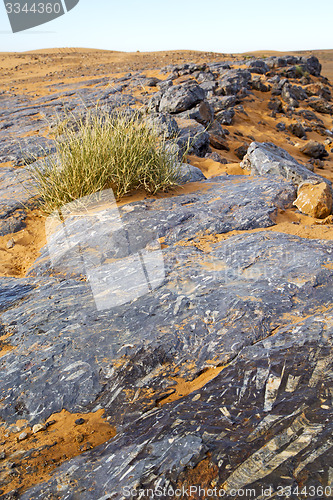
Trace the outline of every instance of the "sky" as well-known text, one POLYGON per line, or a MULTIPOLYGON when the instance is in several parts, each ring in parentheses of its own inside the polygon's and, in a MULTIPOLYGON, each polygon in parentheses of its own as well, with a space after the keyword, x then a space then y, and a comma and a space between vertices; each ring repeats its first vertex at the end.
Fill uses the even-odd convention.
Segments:
POLYGON ((0 51, 23 51, 46 48, 61 47, 82 47, 123 51, 151 51, 184 49, 231 53, 244 52, 259 50, 282 50, 333 49, 333 0, 174 0, 80 0, 78 5, 61 17, 40 26, 17 33, 12 34, 4 3, 0 0, 0 51))

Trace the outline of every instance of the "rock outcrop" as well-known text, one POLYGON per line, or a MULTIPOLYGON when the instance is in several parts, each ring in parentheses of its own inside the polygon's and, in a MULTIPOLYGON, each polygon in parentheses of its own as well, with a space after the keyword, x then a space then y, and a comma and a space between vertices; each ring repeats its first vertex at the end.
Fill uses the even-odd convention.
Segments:
MULTIPOLYGON (((103 205, 97 213, 73 213, 66 207, 46 220, 47 242, 24 277, 0 276, 0 429, 5 440, 11 439, 10 429, 16 429, 19 449, 9 455, 0 451, 0 499, 38 500, 152 498, 186 498, 190 487, 192 499, 213 498, 264 498, 290 497, 289 491, 303 488, 304 494, 292 493, 297 499, 332 495, 332 423, 333 257, 331 240, 305 238, 277 231, 276 222, 284 210, 295 215, 294 203, 302 212, 326 220, 318 221, 330 230, 332 203, 331 182, 292 157, 302 157, 302 149, 291 140, 318 137, 309 157, 319 161, 330 159, 328 120, 331 109, 329 85, 320 77, 321 65, 316 57, 285 56, 239 60, 170 64, 163 69, 159 78, 136 72, 54 86, 54 93, 34 99, 30 96, 3 95, 0 116, 1 163, 0 178, 0 237, 6 236, 8 252, 16 249, 12 234, 23 229, 31 209, 36 207, 28 164, 54 153, 54 141, 45 137, 49 131, 41 117, 56 126, 55 115, 83 117, 99 103, 103 112, 113 113, 115 109, 144 121, 158 134, 170 140, 180 155, 189 147, 202 163, 218 160, 213 169, 235 164, 213 176, 188 163, 180 167, 178 192, 132 201, 119 207, 103 205), (56 445, 42 442, 43 432, 52 435, 52 424, 46 426, 47 418, 64 410, 75 415, 75 426, 84 426, 85 416, 103 410, 113 431, 93 450, 87 434, 76 435, 77 456, 62 456, 60 465, 41 478, 28 461, 56 445), (270 142, 256 142, 254 123, 249 115, 264 100, 271 125, 267 141, 274 132, 292 153, 270 142), (238 158, 251 175, 228 175, 233 169, 240 170, 238 158), (26 452, 23 444, 31 439, 31 448, 26 452), (24 431, 23 425, 30 425, 31 435, 24 431)), ((260 117, 260 141, 266 128, 260 117)), ((305 144, 304 155, 309 155, 311 143, 305 144)))

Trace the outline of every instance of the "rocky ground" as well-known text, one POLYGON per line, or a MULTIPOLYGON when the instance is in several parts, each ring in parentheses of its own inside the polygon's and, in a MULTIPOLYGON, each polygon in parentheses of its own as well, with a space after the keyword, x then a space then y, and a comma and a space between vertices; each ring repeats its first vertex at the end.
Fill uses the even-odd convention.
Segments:
MULTIPOLYGON (((0 55, 3 89, 0 95, 0 291, 0 498, 97 500, 140 497, 181 498, 328 498, 333 495, 332 427, 333 239, 332 191, 333 171, 333 116, 332 85, 314 54, 234 55, 189 52, 132 54, 65 49, 22 54, 0 55), (119 108, 135 112, 153 128, 171 139, 176 137, 180 151, 190 139, 192 145, 180 188, 152 197, 137 191, 103 212, 103 221, 91 213, 89 222, 73 214, 51 234, 31 192, 29 168, 33 162, 54 152, 53 130, 58 117, 81 116, 97 104, 107 113, 119 108), (96 283, 99 277, 117 282, 117 294, 107 296, 112 308, 96 300, 96 283), (133 254, 145 262, 146 291, 138 285, 133 254), (81 245, 80 253, 70 246, 64 250, 68 235, 81 245)), ((329 70, 330 53, 321 53, 322 61, 329 70)))

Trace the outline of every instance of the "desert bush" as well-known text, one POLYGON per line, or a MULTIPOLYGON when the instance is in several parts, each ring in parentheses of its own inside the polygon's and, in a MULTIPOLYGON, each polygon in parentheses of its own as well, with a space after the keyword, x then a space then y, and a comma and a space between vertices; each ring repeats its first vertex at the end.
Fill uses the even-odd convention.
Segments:
POLYGON ((56 154, 42 162, 38 162, 32 170, 32 174, 44 211, 50 213, 65 204, 102 190, 111 188, 117 199, 136 189, 142 188, 148 193, 154 194, 158 191, 165 191, 176 185, 179 175, 179 168, 182 161, 178 159, 178 149, 170 146, 170 142, 159 136, 134 114, 130 116, 121 112, 107 113, 95 110, 88 111, 84 118, 72 118, 64 120, 56 129, 56 154))

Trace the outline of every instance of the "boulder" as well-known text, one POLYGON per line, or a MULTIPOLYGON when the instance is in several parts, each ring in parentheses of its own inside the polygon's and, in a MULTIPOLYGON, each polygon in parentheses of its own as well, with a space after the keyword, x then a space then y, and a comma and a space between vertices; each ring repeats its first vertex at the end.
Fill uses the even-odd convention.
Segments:
POLYGON ((297 137, 304 139, 306 139, 306 132, 302 124, 297 122, 298 123, 292 123, 287 126, 287 128, 291 133, 297 137))
POLYGON ((208 101, 202 101, 193 108, 187 111, 178 114, 178 118, 190 119, 194 119, 199 123, 205 126, 213 121, 214 115, 214 111, 208 101))
POLYGON ((259 76, 254 76, 256 77, 253 77, 251 82, 250 82, 252 89, 262 92, 267 92, 271 90, 271 86, 264 83, 259 76))
POLYGON ((183 163, 180 168, 179 170, 178 181, 180 184, 184 184, 190 182, 196 182, 201 181, 207 179, 199 168, 189 164, 183 163))
POLYGON ((166 90, 162 96, 159 106, 159 111, 162 112, 175 113, 179 113, 188 110, 192 108, 201 101, 203 101, 205 97, 205 93, 203 89, 198 85, 194 83, 190 85, 187 84, 174 86, 166 90))
POLYGON ((209 99, 208 100, 209 104, 211 105, 214 110, 215 114, 216 113, 220 111, 225 110, 229 108, 234 106, 237 102, 237 100, 235 96, 223 96, 217 97, 215 96, 209 99))
POLYGON ((324 99, 315 97, 310 97, 309 102, 310 107, 311 107, 316 111, 325 114, 333 114, 333 105, 324 99))
POLYGON ((269 174, 279 175, 293 182, 297 186, 302 182, 308 180, 317 180, 320 182, 326 182, 330 187, 331 185, 330 181, 310 171, 304 166, 297 161, 285 150, 271 143, 266 143, 252 142, 242 163, 241 164, 242 168, 250 169, 253 175, 271 175, 269 174))
POLYGON ((297 198, 293 204, 304 214, 317 218, 324 219, 330 215, 332 210, 332 192, 328 185, 324 182, 303 182, 298 186, 297 198))
POLYGON ((264 61, 259 59, 255 59, 255 60, 248 62, 247 65, 249 67, 249 71, 252 73, 265 74, 269 71, 269 67, 268 66, 264 61))
POLYGON ((311 56, 307 58, 302 58, 302 59, 306 65, 307 69, 307 70, 311 75, 316 76, 320 76, 322 67, 317 57, 315 56, 311 56))
POLYGON ((207 153, 209 145, 209 135, 204 126, 200 124, 196 121, 192 119, 188 119, 180 118, 176 117, 177 124, 179 128, 179 133, 178 137, 177 142, 181 150, 185 152, 189 146, 189 152, 198 156, 203 157, 207 153))
POLYGON ((218 86, 215 92, 217 96, 218 95, 235 95, 243 89, 247 89, 251 78, 251 73, 247 70, 237 69, 233 69, 235 70, 230 70, 224 73, 221 78, 218 82, 218 86))
POLYGON ((177 136, 178 132, 178 127, 177 123, 173 117, 166 113, 159 113, 155 112, 145 117, 144 120, 148 126, 150 128, 159 135, 163 135, 166 138, 172 138, 177 136))
POLYGON ((304 153, 306 155, 312 158, 318 159, 322 159, 328 157, 329 155, 325 148, 323 144, 313 140, 310 140, 304 145, 300 147, 300 151, 304 153))
POLYGON ((232 123, 233 118, 235 114, 234 108, 228 108, 228 109, 220 111, 216 114, 216 120, 223 125, 231 125, 232 123))

